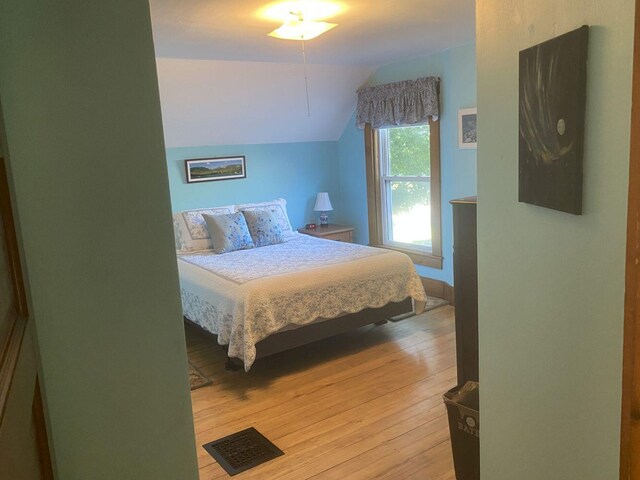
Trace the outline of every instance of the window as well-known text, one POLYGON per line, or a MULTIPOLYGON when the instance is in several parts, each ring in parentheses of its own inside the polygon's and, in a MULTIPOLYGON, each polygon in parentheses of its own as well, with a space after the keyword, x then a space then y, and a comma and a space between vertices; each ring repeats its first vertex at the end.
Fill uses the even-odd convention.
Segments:
POLYGON ((414 262, 442 269, 440 227, 439 126, 438 121, 431 121, 430 124, 377 129, 365 128, 368 185, 370 240, 372 245, 400 250, 410 255, 414 262))

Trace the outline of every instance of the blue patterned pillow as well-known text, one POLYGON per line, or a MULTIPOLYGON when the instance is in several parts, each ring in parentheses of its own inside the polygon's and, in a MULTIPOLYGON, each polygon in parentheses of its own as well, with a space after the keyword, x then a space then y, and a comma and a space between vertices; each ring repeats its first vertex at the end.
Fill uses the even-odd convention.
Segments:
POLYGON ((225 253, 237 250, 253 248, 254 245, 248 229, 246 221, 242 213, 237 213, 217 215, 202 214, 212 239, 213 247, 213 251, 218 254, 225 253))
POLYGON ((286 240, 279 223, 275 210, 256 210, 250 211, 241 211, 246 220, 254 245, 258 247, 282 243, 286 240))

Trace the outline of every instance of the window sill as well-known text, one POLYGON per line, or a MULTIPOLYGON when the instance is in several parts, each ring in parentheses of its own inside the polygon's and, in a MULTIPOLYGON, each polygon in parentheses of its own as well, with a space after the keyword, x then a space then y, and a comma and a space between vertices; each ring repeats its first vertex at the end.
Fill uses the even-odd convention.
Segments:
POLYGON ((388 245, 370 245, 374 247, 387 249, 403 253, 409 256, 414 263, 425 266, 438 269, 442 269, 443 261, 443 257, 419 251, 388 245))

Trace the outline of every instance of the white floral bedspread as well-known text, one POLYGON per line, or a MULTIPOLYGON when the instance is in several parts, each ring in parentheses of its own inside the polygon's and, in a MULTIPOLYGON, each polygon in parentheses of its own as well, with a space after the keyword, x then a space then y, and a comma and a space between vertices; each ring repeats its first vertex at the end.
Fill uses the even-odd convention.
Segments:
POLYGON ((228 356, 243 359, 246 372, 251 368, 256 356, 255 343, 286 327, 310 323, 318 319, 328 319, 370 308, 380 307, 392 301, 400 301, 408 297, 413 298, 416 310, 421 311, 427 298, 421 282, 409 257, 399 252, 321 239, 305 235, 296 235, 285 243, 218 255, 209 252, 178 256, 178 263, 184 316, 217 336, 220 345, 229 345, 228 356))

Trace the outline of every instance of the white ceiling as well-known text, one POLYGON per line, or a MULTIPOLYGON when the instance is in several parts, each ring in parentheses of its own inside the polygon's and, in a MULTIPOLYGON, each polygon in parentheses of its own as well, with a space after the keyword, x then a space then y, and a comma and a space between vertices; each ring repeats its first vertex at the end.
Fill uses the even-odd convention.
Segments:
POLYGON ((250 0, 150 0, 166 145, 171 147, 323 141, 335 141, 340 137, 355 108, 357 89, 365 84, 378 66, 409 58, 427 55, 460 45, 473 43, 475 38, 475 0, 342 0, 343 12, 323 20, 339 25, 327 33, 306 42, 311 117, 307 116, 301 42, 273 38, 266 35, 282 23, 259 17, 259 13, 270 1, 250 0))
MULTIPOLYGON (((306 43, 309 63, 380 65, 410 57, 438 52, 455 46, 472 43, 475 38, 475 0, 336 0, 344 6, 344 11, 325 20, 339 25, 336 28, 306 43)), ((260 17, 261 9, 272 2, 265 0, 150 0, 156 52, 157 57, 199 59, 256 61, 294 63, 300 60, 300 42, 272 38, 266 35, 282 23, 260 17)))
POLYGON ((157 64, 166 146, 174 147, 329 141, 338 140, 355 108, 355 92, 372 73, 372 66, 308 65, 308 71, 311 117, 307 112, 303 65, 296 64, 158 58, 157 64))

